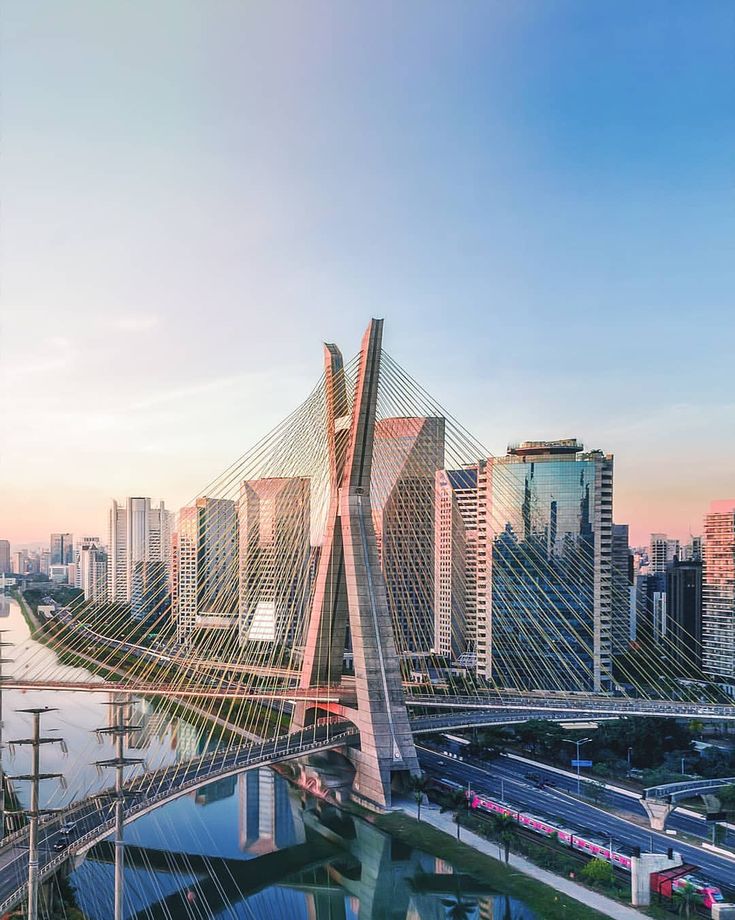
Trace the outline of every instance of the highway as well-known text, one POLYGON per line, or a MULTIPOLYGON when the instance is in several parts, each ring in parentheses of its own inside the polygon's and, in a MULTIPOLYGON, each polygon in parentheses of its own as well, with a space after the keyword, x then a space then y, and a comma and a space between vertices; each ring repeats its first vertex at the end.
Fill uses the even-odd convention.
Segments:
MULTIPOLYGON (((719 885, 732 887, 735 880, 735 860, 709 853, 672 837, 645 829, 632 822, 571 798, 561 792, 561 782, 556 789, 538 789, 522 776, 527 772, 541 772, 541 770, 502 758, 481 767, 474 762, 462 762, 420 745, 417 749, 422 769, 432 775, 446 777, 465 786, 469 784, 474 791, 486 794, 499 800, 503 795, 505 801, 532 813, 551 816, 581 833, 586 831, 595 836, 613 840, 613 845, 639 846, 643 851, 665 852, 670 847, 681 853, 685 861, 701 867, 701 872, 719 885)), ((554 775, 554 782, 562 778, 554 775)))

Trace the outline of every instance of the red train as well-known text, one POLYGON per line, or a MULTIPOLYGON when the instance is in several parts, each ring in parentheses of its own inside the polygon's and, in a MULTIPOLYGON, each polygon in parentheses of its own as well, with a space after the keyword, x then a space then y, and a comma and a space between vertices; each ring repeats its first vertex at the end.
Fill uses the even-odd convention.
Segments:
MULTIPOLYGON (((559 841, 594 858, 605 859, 626 872, 631 872, 631 854, 613 848, 603 841, 579 834, 548 819, 514 809, 505 803, 474 793, 469 793, 469 808, 485 812, 510 815, 519 825, 534 833, 550 838, 555 835, 559 841)), ((692 884, 695 890, 702 898, 703 906, 710 908, 714 903, 723 901, 723 895, 718 888, 701 879, 688 874, 675 882, 674 887, 681 887, 688 883, 692 884)))

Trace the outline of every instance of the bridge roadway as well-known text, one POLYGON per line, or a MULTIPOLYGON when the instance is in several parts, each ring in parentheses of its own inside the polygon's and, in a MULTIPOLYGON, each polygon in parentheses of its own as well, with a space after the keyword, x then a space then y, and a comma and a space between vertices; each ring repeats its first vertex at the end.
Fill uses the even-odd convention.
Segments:
MULTIPOLYGON (((627 716, 648 716, 678 718, 693 718, 712 721, 735 721, 735 704, 718 704, 578 694, 520 692, 499 690, 472 696, 435 693, 407 692, 406 706, 446 709, 477 710, 499 709, 508 710, 521 709, 538 714, 552 710, 572 716, 584 712, 590 715, 627 716)), ((354 687, 349 683, 345 686, 331 685, 309 688, 244 689, 233 681, 217 687, 207 685, 183 687, 179 684, 163 684, 159 686, 137 681, 102 681, 78 682, 8 678, 3 681, 3 690, 74 690, 88 692, 113 692, 174 697, 232 698, 244 701, 306 701, 350 705, 354 704, 354 687)))
MULTIPOLYGON (((326 718, 302 731, 239 747, 233 750, 207 753, 199 757, 142 775, 126 784, 125 823, 130 822, 174 799, 193 791, 210 782, 260 766, 265 766, 324 750, 359 743, 359 733, 351 723, 326 718)), ((110 834, 114 826, 111 789, 102 794, 80 801, 42 821, 39 830, 39 872, 41 880, 47 878, 72 856, 86 851, 110 834), (61 837, 61 825, 67 822, 75 822, 66 847, 61 850, 54 849, 61 837)), ((0 915, 27 897, 28 831, 24 828, 6 837, 0 845, 0 915)), ((410 721, 413 733, 428 733, 478 725, 497 725, 518 723, 533 717, 534 712, 519 710, 507 711, 487 709, 483 712, 452 713, 415 717, 410 721)), ((568 712, 551 711, 546 717, 567 722, 571 716, 568 712)), ((585 720, 590 719, 590 712, 576 713, 575 718, 585 720)))

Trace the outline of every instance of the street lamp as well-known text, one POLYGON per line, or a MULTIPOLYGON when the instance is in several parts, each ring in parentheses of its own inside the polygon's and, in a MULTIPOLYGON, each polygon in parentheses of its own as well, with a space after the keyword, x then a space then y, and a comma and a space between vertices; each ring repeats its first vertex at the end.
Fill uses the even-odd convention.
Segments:
POLYGON ((685 757, 681 756, 681 775, 685 775, 685 757))
POLYGON ((630 778, 631 770, 631 757, 633 749, 630 745, 627 750, 627 774, 630 778))
POLYGON ((580 747, 584 744, 592 740, 590 737, 578 740, 574 739, 562 739, 562 741, 576 745, 576 755, 577 777, 577 794, 580 795, 580 747))

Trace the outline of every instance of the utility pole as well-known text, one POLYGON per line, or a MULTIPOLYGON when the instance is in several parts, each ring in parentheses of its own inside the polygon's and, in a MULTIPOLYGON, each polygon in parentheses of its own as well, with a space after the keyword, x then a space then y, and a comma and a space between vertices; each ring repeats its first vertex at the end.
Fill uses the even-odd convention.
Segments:
POLYGON ((143 758, 131 758, 125 756, 124 747, 125 736, 140 730, 140 726, 132 726, 128 724, 125 710, 130 704, 129 700, 112 699, 108 704, 114 708, 112 725, 104 728, 97 729, 96 733, 100 738, 106 735, 114 738, 115 748, 115 758, 95 762, 98 769, 111 767, 115 769, 115 784, 114 799, 115 821, 114 860, 114 920, 122 920, 124 907, 124 807, 126 794, 124 788, 124 770, 126 766, 144 763, 143 758))
MULTIPOLYGON (((3 720, 3 682, 8 679, 3 672, 3 664, 12 663, 12 659, 5 658, 3 649, 12 646, 12 643, 6 642, 0 640, 0 840, 4 838, 6 809, 5 798, 5 787, 6 783, 2 760, 3 745, 2 742, 3 720)), ((0 630, 0 637, 9 631, 7 630, 0 630)))
POLYGON ((31 796, 30 809, 27 813, 29 817, 28 899, 28 920, 38 920, 39 857, 38 852, 38 826, 40 813, 39 806, 39 789, 41 780, 63 777, 61 773, 40 773, 40 750, 42 745, 56 743, 60 744, 65 754, 66 749, 63 739, 56 737, 41 737, 40 732, 40 719, 42 714, 58 710, 48 707, 20 709, 16 712, 31 714, 33 719, 33 734, 31 738, 19 739, 10 742, 11 745, 30 745, 32 752, 32 768, 30 774, 18 775, 14 779, 31 781, 31 796))

